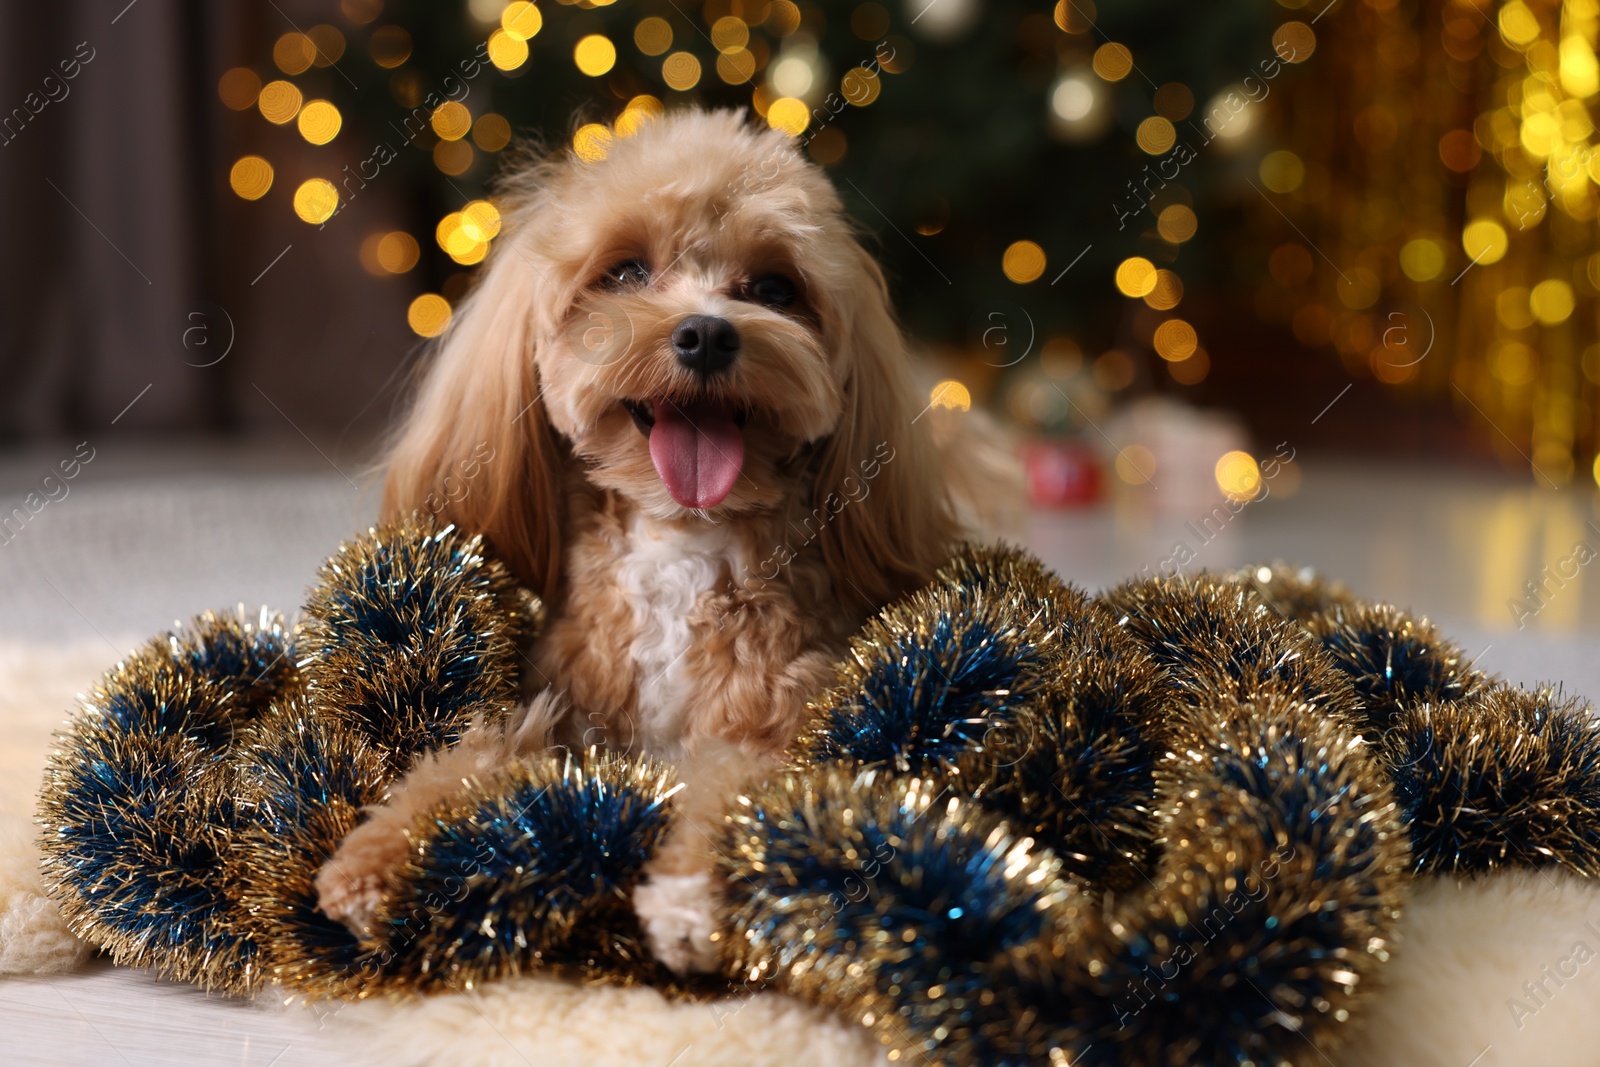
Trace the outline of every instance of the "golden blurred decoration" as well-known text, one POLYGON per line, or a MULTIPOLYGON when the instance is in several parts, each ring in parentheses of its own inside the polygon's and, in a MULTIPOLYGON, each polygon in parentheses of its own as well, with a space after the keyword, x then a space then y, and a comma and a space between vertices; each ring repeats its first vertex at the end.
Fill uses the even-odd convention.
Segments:
POLYGON ((1112 41, 1100 46, 1093 55, 1092 64, 1095 73, 1107 81, 1119 81, 1127 76, 1133 68, 1132 52, 1124 45, 1112 41))
POLYGON ((415 238, 403 231, 392 231, 381 236, 376 244, 375 253, 376 260, 383 270, 392 274, 406 273, 415 267, 420 258, 420 247, 415 238))
POLYGON ((1030 240, 1018 240, 1009 245, 1003 254, 1002 269, 1006 277, 1014 283, 1025 284, 1035 281, 1045 272, 1047 260, 1045 252, 1039 244, 1030 240))
POLYGON ((460 228, 467 236, 475 241, 490 241, 500 233, 502 222, 498 209, 489 200, 474 200, 465 205, 460 213, 460 228))
POLYGON ((339 204, 339 197, 336 187, 329 181, 322 178, 311 178, 302 183, 296 190, 293 200, 295 212, 303 221, 313 224, 323 223, 335 213, 339 204))
POLYGON ((745 49, 750 39, 749 27, 741 18, 730 15, 718 19, 712 24, 709 37, 713 46, 722 54, 745 49))
POLYGON ((851 68, 842 76, 840 84, 840 93, 846 101, 855 106, 868 106, 877 99, 881 90, 881 77, 874 71, 857 66, 851 68))
POLYGON ((1184 289, 1181 279, 1175 272, 1165 269, 1157 270, 1155 286, 1142 298, 1148 306, 1156 310, 1169 310, 1176 307, 1182 300, 1184 289))
POLYGON ((265 85, 261 90, 256 102, 264 118, 277 125, 283 125, 294 119, 301 106, 302 97, 299 89, 288 81, 276 80, 265 85))
POLYGON ((748 49, 741 48, 728 52, 719 54, 715 64, 719 78, 726 83, 732 85, 744 84, 752 78, 756 71, 755 56, 748 49))
POLYGON ((326 24, 318 24, 306 32, 314 48, 313 65, 320 67, 328 67, 338 62, 342 57, 346 48, 345 36, 336 27, 326 24))
POLYGON ((580 72, 591 77, 598 77, 607 73, 614 67, 616 60, 616 49, 611 40, 602 34, 590 34, 580 39, 574 47, 574 61, 580 72))
POLYGON ((1143 297, 1152 292, 1156 285, 1157 271, 1153 263, 1142 257, 1135 256, 1124 260, 1117 268, 1115 276, 1116 287, 1124 295, 1130 297, 1143 297))
POLYGON ((1156 472, 1156 462, 1154 453, 1146 446, 1134 444, 1121 449, 1115 458, 1114 467, 1119 478, 1127 484, 1136 486, 1149 483, 1156 472))
POLYGON ((432 155, 435 166, 443 173, 452 176, 458 176, 467 172, 472 166, 476 158, 471 144, 465 140, 448 141, 442 140, 433 147, 432 155))
POLYGON ((1302 166, 1261 171, 1269 187, 1295 186, 1256 211, 1269 240, 1315 249, 1315 273, 1306 256, 1271 261, 1275 300, 1291 292, 1295 303, 1280 311, 1302 344, 1334 346, 1349 372, 1448 399, 1505 464, 1530 470, 1542 485, 1563 483, 1590 465, 1600 443, 1600 147, 1595 117, 1600 106, 1600 4, 1593 0, 1445 0, 1433 5, 1367 0, 1311 25, 1286 21, 1273 36, 1279 58, 1294 62, 1319 52, 1296 80, 1282 79, 1270 104, 1286 137, 1274 148, 1293 151, 1302 166))
POLYGON ((525 40, 512 35, 501 28, 492 32, 487 43, 487 50, 491 63, 500 70, 508 72, 518 69, 525 63, 529 55, 529 48, 525 40))
POLYGON ((445 298, 437 294, 428 293, 416 297, 409 306, 407 314, 408 325, 418 335, 425 338, 439 335, 448 327, 452 314, 451 306, 445 298))
POLYGON ((340 0, 339 8, 342 14, 354 24, 359 25, 366 25, 373 21, 381 14, 383 7, 383 0, 340 0))
POLYGON ((673 40, 673 32, 670 24, 664 19, 652 16, 641 20, 634 29, 634 43, 641 53, 648 56, 661 55, 670 48, 673 40))
POLYGON ((1274 193, 1285 194, 1295 191, 1302 185, 1305 175, 1305 165, 1296 153, 1286 150, 1279 150, 1268 153, 1263 159, 1258 168, 1258 174, 1263 184, 1274 193))
POLYGON ((770 6, 763 24, 768 31, 777 37, 787 37, 799 29, 802 19, 800 8, 790 0, 775 0, 770 6))
POLYGON ((1165 84, 1158 89, 1154 98, 1154 105, 1158 114, 1172 122, 1176 123, 1186 118, 1194 111, 1194 97, 1192 92, 1185 84, 1175 82, 1165 84))
POLYGON ((1192 325, 1181 319, 1170 319, 1163 322, 1156 328, 1153 339, 1153 344, 1157 353, 1162 359, 1172 362, 1185 360, 1194 354, 1198 346, 1198 337, 1192 325))
POLYGON ((394 68, 405 62, 411 55, 413 45, 411 36, 404 28, 396 25, 385 25, 374 30, 369 39, 368 45, 369 51, 375 63, 384 68, 394 68))
POLYGON ((810 119, 810 112, 803 101, 792 97, 782 97, 773 101, 767 110, 766 119, 769 125, 773 128, 782 130, 792 136, 797 136, 806 129, 810 119))
POLYGON ((274 170, 268 161, 258 155, 247 155, 236 161, 230 171, 230 186, 237 195, 246 200, 258 200, 270 190, 274 176, 274 170))
POLYGON ((628 137, 636 133, 646 124, 664 114, 664 108, 659 98, 646 94, 632 97, 613 125, 613 134, 618 137, 628 137))
POLYGON ((929 408, 936 407, 953 410, 966 411, 970 410, 972 402, 970 390, 960 381, 951 379, 938 382, 931 390, 930 395, 929 408))
POLYGON ((543 24, 542 14, 535 4, 522 0, 516 0, 506 6, 501 14, 500 21, 505 34, 517 40, 526 41, 537 35, 543 24))
POLYGON ((1197 385, 1206 378, 1210 369, 1210 358, 1204 349, 1200 347, 1187 359, 1167 363, 1168 374, 1175 382, 1185 385, 1197 385))
POLYGON ((1248 453, 1241 451, 1231 451, 1218 458, 1214 468, 1215 479, 1219 488, 1231 500, 1238 502, 1251 500, 1259 494, 1263 485, 1259 465, 1248 453))
POLYGON ((594 123, 582 125, 574 134, 572 143, 574 152, 584 162, 595 163, 604 159, 608 153, 613 137, 612 131, 606 126, 594 123))
POLYGON ((303 138, 308 142, 315 145, 327 144, 337 136, 342 126, 342 117, 336 106, 325 100, 314 100, 306 103, 301 109, 298 116, 298 129, 303 138))
POLYGON ((669 54, 664 61, 662 70, 663 78, 669 88, 679 91, 686 91, 693 88, 700 81, 701 69, 699 60, 691 53, 684 51, 679 51, 669 54))
POLYGON ((1183 204, 1172 204, 1162 209, 1157 218, 1157 230, 1162 238, 1179 245, 1193 238, 1197 231, 1198 223, 1197 217, 1192 208, 1183 204))
POLYGON ((430 120, 430 124, 435 133, 445 141, 459 140, 467 135, 472 126, 472 117, 465 105, 455 101, 445 101, 434 110, 430 120))
POLYGON ((1176 141, 1176 131, 1173 123, 1164 117, 1158 115, 1145 118, 1137 128, 1135 140, 1140 149, 1151 155, 1162 155, 1171 149, 1176 141))
POLYGON ((1053 17, 1056 25, 1063 31, 1073 34, 1086 34, 1091 32, 1096 14, 1095 5, 1089 0, 1058 0, 1053 9, 1053 17))
POLYGON ((296 31, 281 36, 274 45, 273 52, 274 64, 286 74, 295 75, 303 73, 311 67, 316 57, 316 47, 308 36, 296 31))
POLYGON ((472 128, 472 137, 475 144, 481 149, 487 152, 497 152, 504 148, 510 141, 512 133, 509 121, 497 113, 489 112, 478 117, 472 128))
POLYGON ((225 72, 219 80, 218 88, 219 96, 226 106, 235 111, 247 110, 255 104, 262 87, 260 79, 253 70, 245 67, 235 67, 225 72))

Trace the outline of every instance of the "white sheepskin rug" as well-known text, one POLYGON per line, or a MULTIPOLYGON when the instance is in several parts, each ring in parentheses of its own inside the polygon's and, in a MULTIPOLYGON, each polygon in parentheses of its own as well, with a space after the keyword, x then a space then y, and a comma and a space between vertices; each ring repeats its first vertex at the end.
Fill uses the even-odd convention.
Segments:
MULTIPOLYGON (((1600 1063, 1600 885, 1551 871, 1517 872, 1464 882, 1439 878, 1419 886, 1405 914, 1400 944, 1381 991, 1362 1015, 1346 1048, 1308 1061, 1343 1067, 1501 1067, 1540 1063, 1600 1063)), ((290 1009, 338 1040, 350 1061, 399 1067, 445 1063, 465 1067, 602 1067, 656 1063, 661 1067, 872 1067, 888 1062, 863 1031, 773 992, 712 1003, 670 1002, 651 989, 586 988, 534 977, 489 985, 475 992, 290 1009)), ((0 646, 0 974, 61 973, 80 966, 90 951, 72 936, 40 887, 30 815, 52 732, 114 657, 105 644, 72 648, 0 646)))

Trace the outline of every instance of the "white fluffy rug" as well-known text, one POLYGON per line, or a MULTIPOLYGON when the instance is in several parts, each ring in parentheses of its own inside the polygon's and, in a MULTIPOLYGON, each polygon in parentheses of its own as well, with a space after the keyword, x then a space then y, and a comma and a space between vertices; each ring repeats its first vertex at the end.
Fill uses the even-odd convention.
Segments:
MULTIPOLYGON (((1365 1012, 1345 1050, 1307 1060, 1345 1067, 1491 1067, 1550 1062, 1600 1062, 1600 1010, 1600 886, 1558 873, 1523 872, 1463 883, 1440 879, 1419 887, 1406 914, 1400 948, 1387 973, 1385 988, 1365 1012)), ((678 1067, 866 1067, 885 1063, 874 1043, 850 1026, 775 993, 706 1004, 670 1003, 649 989, 589 989, 533 978, 492 985, 473 993, 293 1009, 307 1017, 287 1024, 312 1023, 337 1040, 351 1060, 396 1066, 444 1063, 509 1067, 656 1063, 678 1067)), ((114 657, 105 643, 73 648, 0 646, 0 975, 71 971, 89 954, 67 931, 38 884, 30 810, 52 731, 63 721, 76 692, 86 689, 114 657)))

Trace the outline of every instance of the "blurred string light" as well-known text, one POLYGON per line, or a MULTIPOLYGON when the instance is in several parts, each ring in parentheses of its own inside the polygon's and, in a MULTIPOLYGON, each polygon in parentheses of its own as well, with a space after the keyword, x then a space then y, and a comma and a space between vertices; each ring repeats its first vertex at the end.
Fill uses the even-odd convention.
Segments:
POLYGON ((574 48, 574 61, 579 70, 584 74, 591 77, 598 77, 610 71, 616 63, 616 49, 610 39, 600 34, 590 34, 579 40, 574 48))
POLYGON ((1237 502, 1250 501, 1258 496, 1263 484, 1258 464, 1248 453, 1241 451, 1229 451, 1217 460, 1214 469, 1215 482, 1228 499, 1237 502))
POLYGON ((1008 279, 1019 284, 1026 284, 1037 280, 1045 271, 1047 262, 1045 252, 1040 245, 1030 240, 1018 240, 1010 245, 1005 251, 1002 261, 1003 272, 1008 279))
POLYGON ((931 390, 929 406, 960 411, 970 411, 972 400, 970 389, 960 381, 951 379, 938 382, 931 390))
POLYGON ((314 145, 326 144, 336 137, 342 127, 342 117, 336 106, 325 100, 314 100, 305 104, 301 109, 298 116, 298 129, 305 140, 314 145))
POLYGON ((270 190, 274 176, 274 170, 268 161, 257 155, 246 155, 235 162, 230 171, 230 186, 237 195, 246 200, 258 200, 270 190))
POLYGON ((407 314, 408 325, 418 335, 425 338, 439 335, 447 328, 452 316, 451 304, 443 296, 432 293, 425 293, 415 298, 409 306, 407 314))
POLYGON ((256 102, 263 117, 274 124, 283 125, 293 120, 301 107, 302 97, 299 89, 293 84, 284 80, 275 80, 262 87, 256 102))
POLYGON ((313 224, 321 224, 331 217, 339 207, 339 195, 334 185, 326 179, 318 177, 306 180, 297 188, 293 198, 293 205, 296 213, 303 221, 313 224))
POLYGON ((1447 0, 1428 6, 1368 2, 1315 25, 1287 21, 1274 32, 1274 46, 1298 63, 1320 49, 1361 58, 1274 91, 1279 115, 1318 114, 1317 134, 1291 117, 1296 168, 1277 151, 1263 157, 1259 176, 1276 199, 1258 210, 1262 225, 1283 234, 1257 305, 1265 317, 1281 316, 1303 344, 1334 349, 1352 374, 1450 397, 1460 414, 1509 465, 1530 466, 1539 485, 1562 485, 1594 472, 1600 445, 1600 227, 1600 150, 1593 117, 1600 102, 1600 4, 1593 0, 1447 0), (1287 212, 1304 237, 1273 216, 1287 212))

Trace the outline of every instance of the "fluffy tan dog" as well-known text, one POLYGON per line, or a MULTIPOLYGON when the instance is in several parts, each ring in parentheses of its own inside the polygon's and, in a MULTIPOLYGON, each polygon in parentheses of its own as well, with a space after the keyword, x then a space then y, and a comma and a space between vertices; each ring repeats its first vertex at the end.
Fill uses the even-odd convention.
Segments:
POLYGON ((521 169, 502 190, 504 229, 477 285, 432 356, 419 397, 392 450, 384 510, 396 515, 430 507, 467 530, 482 532, 546 606, 546 625, 530 652, 531 704, 507 726, 475 729, 457 746, 422 760, 341 847, 317 879, 323 910, 360 931, 406 849, 411 821, 470 777, 548 745, 600 745, 678 760, 689 786, 679 822, 635 904, 659 955, 678 969, 706 962, 711 926, 703 822, 741 781, 768 769, 790 740, 848 636, 880 605, 928 580, 959 532, 949 488, 978 453, 963 445, 950 465, 940 458, 879 268, 857 241, 828 179, 780 132, 754 127, 735 114, 681 111, 651 123, 591 164, 564 153, 521 169))

